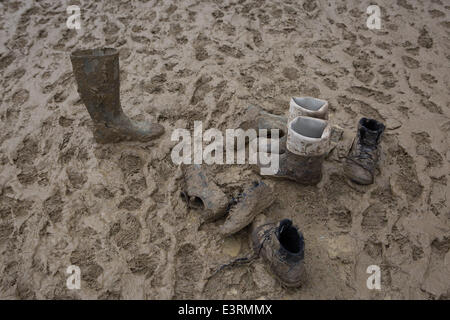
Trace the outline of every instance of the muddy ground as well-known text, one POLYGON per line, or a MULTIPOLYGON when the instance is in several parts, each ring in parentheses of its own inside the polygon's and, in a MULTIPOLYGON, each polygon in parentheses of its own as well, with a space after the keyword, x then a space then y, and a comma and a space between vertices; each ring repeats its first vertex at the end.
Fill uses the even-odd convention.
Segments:
MULTIPOLYGON (((265 299, 448 299, 450 295, 450 190, 448 183, 450 170, 449 27, 450 4, 446 1, 380 0, 382 24, 380 30, 369 30, 366 25, 368 1, 286 1, 252 0, 222 1, 1 1, 0 5, 0 95, 0 299, 170 299, 174 298, 265 299), (246 106, 254 103, 275 114, 287 114, 290 96, 315 96, 330 101, 330 121, 346 130, 343 139, 326 161, 323 180, 316 187, 304 187, 293 182, 262 179, 273 186, 278 200, 262 213, 267 219, 291 218, 305 235, 308 281, 299 289, 285 289, 271 277, 260 260, 247 265, 230 268, 210 278, 211 272, 220 264, 249 253, 249 227, 226 240, 217 234, 222 221, 202 225, 197 211, 188 210, 180 198, 180 170, 171 162, 171 132, 176 128, 192 129, 194 120, 202 120, 204 128, 230 129, 246 106), (122 104, 126 113, 134 118, 158 121, 167 129, 165 135, 152 143, 95 144, 91 131, 92 122, 77 92, 68 53, 74 49, 107 46, 120 50, 122 104), (350 183, 343 176, 342 161, 358 120, 362 115, 382 121, 388 126, 381 143, 383 152, 375 184, 362 188, 350 183), (73 264, 81 267, 81 290, 66 289, 66 268, 73 264), (66 28, 68 4, 80 5, 82 29, 77 31, 66 28), (367 290, 367 266, 378 265, 381 269, 381 290, 367 290)), ((215 180, 231 198, 258 176, 246 164, 210 167, 215 180)))

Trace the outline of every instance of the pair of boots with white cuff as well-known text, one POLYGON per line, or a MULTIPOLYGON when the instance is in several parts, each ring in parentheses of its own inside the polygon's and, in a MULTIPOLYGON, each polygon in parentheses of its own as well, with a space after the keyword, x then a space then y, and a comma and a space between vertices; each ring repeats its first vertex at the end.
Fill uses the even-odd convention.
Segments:
MULTIPOLYGON (((259 110, 258 114, 251 123, 244 120, 240 127, 245 128, 253 127, 255 129, 278 129, 280 133, 279 146, 278 168, 272 173, 273 177, 289 179, 305 185, 314 185, 321 181, 322 175, 322 164, 325 157, 328 153, 330 146, 331 127, 328 121, 328 101, 310 97, 291 98, 288 118, 278 116, 267 113, 256 107, 250 107, 246 110, 255 113, 259 110)), ((271 148, 269 144, 263 150, 259 149, 258 154, 258 160, 262 158, 262 152, 270 152, 271 148)), ((260 161, 257 162, 259 168, 266 167, 260 161)), ((270 144, 275 142, 269 139, 270 144)))

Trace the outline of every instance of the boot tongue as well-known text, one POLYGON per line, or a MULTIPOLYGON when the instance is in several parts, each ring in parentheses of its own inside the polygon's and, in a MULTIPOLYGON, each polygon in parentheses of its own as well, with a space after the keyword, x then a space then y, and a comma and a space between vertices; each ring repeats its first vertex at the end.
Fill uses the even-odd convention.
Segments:
POLYGON ((362 127, 361 130, 361 143, 372 146, 376 145, 378 141, 379 133, 378 131, 370 130, 368 128, 362 127))

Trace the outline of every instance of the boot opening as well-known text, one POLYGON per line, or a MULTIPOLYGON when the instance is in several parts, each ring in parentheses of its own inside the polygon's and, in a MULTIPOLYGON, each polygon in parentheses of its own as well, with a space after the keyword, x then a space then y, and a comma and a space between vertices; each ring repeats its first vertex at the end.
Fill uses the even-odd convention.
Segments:
POLYGON ((325 102, 314 98, 308 97, 304 97, 302 98, 293 98, 296 104, 308 110, 315 111, 319 110, 323 105, 324 107, 325 102))
POLYGON ((189 206, 194 209, 198 209, 203 210, 205 207, 204 203, 202 199, 198 197, 191 197, 189 202, 189 206))
POLYGON ((328 123, 322 120, 308 117, 296 117, 291 124, 291 129, 297 133, 303 136, 311 138, 321 138, 324 131, 328 123))
POLYGON ((186 192, 180 192, 180 194, 182 201, 186 202, 187 204, 190 208, 203 210, 205 208, 203 200, 199 197, 195 197, 195 196, 190 197, 186 192))
POLYGON ((280 222, 278 238, 282 247, 288 251, 293 254, 300 254, 303 249, 303 237, 299 233, 296 227, 292 226, 292 221, 288 219, 285 219, 280 222))
POLYGON ((383 124, 373 119, 362 118, 361 121, 361 125, 369 130, 374 131, 378 131, 384 127, 383 124))
POLYGON ((96 49, 78 50, 74 51, 72 54, 73 57, 87 57, 92 56, 96 57, 109 56, 117 54, 119 52, 115 49, 111 48, 94 48, 96 49))

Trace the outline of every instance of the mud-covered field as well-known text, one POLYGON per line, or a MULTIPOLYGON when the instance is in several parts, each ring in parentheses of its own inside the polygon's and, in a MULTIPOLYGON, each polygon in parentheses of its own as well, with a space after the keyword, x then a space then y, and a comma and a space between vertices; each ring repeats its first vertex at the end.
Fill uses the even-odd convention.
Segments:
MULTIPOLYGON (((270 0, 202 1, 6 1, 0 2, 0 299, 170 299, 174 298, 313 299, 448 299, 450 295, 450 175, 450 116, 449 69, 450 4, 446 1, 380 0, 382 29, 370 30, 366 27, 368 1, 270 0), (330 101, 330 122, 346 130, 341 141, 325 162, 323 179, 316 187, 304 187, 293 182, 263 179, 274 187, 276 202, 262 213, 268 219, 290 218, 303 232, 306 244, 307 283, 300 289, 284 289, 266 270, 262 260, 226 269, 210 278, 216 267, 235 258, 250 254, 248 227, 231 238, 222 238, 217 231, 223 220, 201 225, 199 213, 188 209, 179 196, 181 173, 171 159, 171 132, 177 128, 193 129, 194 120, 202 120, 204 128, 232 129, 246 105, 255 104, 270 112, 287 115, 291 96, 315 96, 330 101), (122 106, 132 118, 159 121, 167 132, 153 143, 95 144, 91 130, 92 122, 78 95, 69 57, 71 50, 107 46, 120 50, 122 106), (387 128, 383 136, 380 169, 373 185, 362 187, 347 182, 342 169, 343 158, 362 115, 385 122, 387 128), (66 269, 70 264, 81 267, 81 290, 66 289, 66 269), (81 7, 81 30, 68 30, 66 8, 70 3, 81 7), (381 269, 381 290, 367 290, 367 266, 378 265, 381 269)), ((246 165, 209 166, 214 180, 232 198, 258 176, 246 165)))

